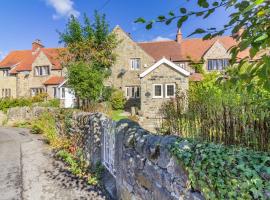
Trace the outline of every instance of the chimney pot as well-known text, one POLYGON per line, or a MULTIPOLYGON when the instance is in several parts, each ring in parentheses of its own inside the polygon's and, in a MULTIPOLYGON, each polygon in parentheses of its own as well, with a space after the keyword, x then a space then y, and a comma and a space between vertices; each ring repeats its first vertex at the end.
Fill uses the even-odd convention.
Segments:
POLYGON ((178 42, 180 44, 181 43, 183 38, 182 33, 180 27, 177 32, 176 38, 176 42, 178 42))
POLYGON ((37 39, 33 42, 32 43, 32 50, 34 51, 41 48, 45 48, 44 47, 41 41, 42 40, 37 39))

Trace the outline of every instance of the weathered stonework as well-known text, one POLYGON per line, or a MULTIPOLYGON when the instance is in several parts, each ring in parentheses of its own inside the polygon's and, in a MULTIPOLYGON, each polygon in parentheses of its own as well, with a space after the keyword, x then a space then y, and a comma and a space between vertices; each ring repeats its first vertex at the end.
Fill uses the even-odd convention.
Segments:
POLYGON ((206 62, 204 62, 203 67, 206 73, 208 71, 207 66, 207 61, 209 59, 230 59, 231 57, 230 53, 226 50, 224 46, 217 40, 212 46, 205 54, 203 57, 203 61, 204 59, 206 62))
POLYGON ((58 109, 54 108, 40 107, 13 107, 15 108, 11 108, 7 111, 7 115, 8 125, 12 125, 16 123, 21 122, 30 121, 39 117, 42 113, 47 112, 56 113, 54 112, 58 109))
MULTIPOLYGON (((189 187, 189 182, 187 173, 169 152, 169 147, 177 141, 177 136, 161 136, 153 135, 149 132, 141 128, 137 123, 127 120, 123 120, 117 123, 112 121, 102 114, 98 113, 93 114, 85 113, 78 113, 73 118, 74 121, 72 130, 73 134, 80 134, 84 136, 84 153, 91 166, 95 166, 96 163, 103 160, 103 136, 105 131, 109 131, 111 134, 115 134, 115 155, 114 160, 116 173, 115 178, 109 177, 114 180, 109 182, 108 177, 104 180, 105 189, 109 190, 113 198, 121 200, 164 200, 195 199, 197 200, 204 199, 200 193, 191 191, 189 187), (111 182, 115 183, 114 187, 111 182)), ((183 144, 178 147, 183 148, 183 144)))
POLYGON ((180 90, 185 91, 188 89, 188 77, 185 76, 181 74, 172 68, 166 65, 167 64, 163 64, 157 68, 149 74, 145 76, 145 77, 141 79, 141 107, 142 115, 147 118, 160 118, 161 114, 160 113, 159 108, 161 108, 163 103, 169 100, 169 98, 165 98, 164 89, 165 91, 165 84, 175 84, 176 86, 176 90, 180 90), (162 84, 163 86, 163 97, 161 98, 154 98, 153 89, 153 85, 155 84, 162 84))

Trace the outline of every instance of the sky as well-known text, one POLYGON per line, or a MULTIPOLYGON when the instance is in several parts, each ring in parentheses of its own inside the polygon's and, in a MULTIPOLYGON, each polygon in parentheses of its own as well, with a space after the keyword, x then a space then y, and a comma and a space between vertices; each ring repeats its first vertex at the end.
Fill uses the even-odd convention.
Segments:
MULTIPOLYGON (((101 13, 105 13, 111 28, 119 25, 127 32, 131 34, 132 38, 136 41, 146 41, 170 39, 175 39, 177 28, 175 22, 169 26, 158 24, 151 30, 146 30, 144 25, 134 23, 135 19, 139 17, 143 17, 150 20, 153 19, 159 15, 168 13, 171 10, 178 12, 178 8, 182 6, 193 9, 197 9, 196 0, 108 0, 0 0, 0 60, 12 50, 31 49, 31 43, 36 39, 40 39, 46 47, 56 47, 61 46, 59 43, 59 36, 56 30, 63 32, 69 16, 73 14, 81 20, 84 13, 91 18, 93 18, 94 9, 101 13)), ((206 20, 195 18, 190 19, 183 25, 182 30, 183 36, 186 37, 197 28, 219 27, 228 21, 228 17, 229 13, 220 8, 213 16, 206 20)))

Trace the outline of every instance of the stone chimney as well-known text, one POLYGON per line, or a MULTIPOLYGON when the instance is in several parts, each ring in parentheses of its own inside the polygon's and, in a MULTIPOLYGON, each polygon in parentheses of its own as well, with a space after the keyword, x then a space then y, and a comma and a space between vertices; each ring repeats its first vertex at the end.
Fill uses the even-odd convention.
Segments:
POLYGON ((176 42, 181 43, 182 41, 182 33, 180 27, 177 32, 176 38, 176 42))
POLYGON ((41 41, 42 40, 37 39, 33 42, 32 43, 32 50, 35 51, 38 49, 43 48, 44 47, 41 41))

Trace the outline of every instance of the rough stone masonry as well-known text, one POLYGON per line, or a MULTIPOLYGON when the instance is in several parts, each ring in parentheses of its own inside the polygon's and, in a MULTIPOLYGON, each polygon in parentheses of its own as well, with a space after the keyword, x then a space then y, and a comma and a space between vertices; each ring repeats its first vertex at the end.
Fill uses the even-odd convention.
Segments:
MULTIPOLYGON (((167 200, 192 199, 197 200, 204 199, 200 192, 192 191, 189 186, 189 182, 187 173, 170 153, 168 147, 176 142, 177 137, 173 136, 162 136, 154 135, 143 129, 136 123, 129 120, 122 120, 119 122, 114 122, 102 114, 98 113, 93 114, 85 113, 79 113, 73 116, 73 126, 72 131, 77 134, 79 133, 84 136, 84 153, 89 162, 93 166, 98 162, 103 161, 104 152, 104 135, 105 131, 110 134, 114 134, 115 138, 114 165, 115 172, 114 176, 107 174, 103 183, 114 199, 129 200, 133 199, 140 200, 167 200)), ((178 148, 184 148, 182 143, 178 148)))

